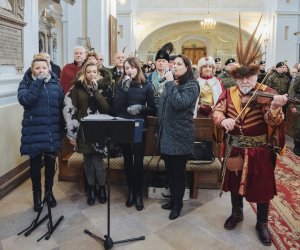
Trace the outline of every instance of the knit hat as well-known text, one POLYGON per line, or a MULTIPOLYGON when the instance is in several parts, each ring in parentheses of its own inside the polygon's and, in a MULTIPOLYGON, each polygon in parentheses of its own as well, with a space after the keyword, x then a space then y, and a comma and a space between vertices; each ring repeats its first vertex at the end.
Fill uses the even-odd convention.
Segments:
POLYGON ((276 64, 276 68, 278 68, 285 65, 284 62, 280 62, 276 64))
POLYGON ((204 66, 205 65, 213 65, 215 68, 215 60, 211 57, 202 57, 198 62, 198 67, 200 68, 204 66))

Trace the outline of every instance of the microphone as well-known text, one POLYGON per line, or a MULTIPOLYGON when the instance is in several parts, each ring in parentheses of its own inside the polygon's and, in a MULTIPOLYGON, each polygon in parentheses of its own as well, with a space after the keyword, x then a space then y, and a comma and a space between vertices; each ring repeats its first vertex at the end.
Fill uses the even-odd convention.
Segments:
MULTIPOLYGON (((159 81, 159 83, 161 83, 165 81, 166 79, 165 75, 164 77, 162 77, 159 81)), ((175 79, 174 75, 174 71, 172 70, 168 70, 165 72, 172 71, 173 76, 175 79)))
POLYGON ((165 81, 166 79, 166 77, 162 77, 159 81, 159 83, 161 83, 165 81))

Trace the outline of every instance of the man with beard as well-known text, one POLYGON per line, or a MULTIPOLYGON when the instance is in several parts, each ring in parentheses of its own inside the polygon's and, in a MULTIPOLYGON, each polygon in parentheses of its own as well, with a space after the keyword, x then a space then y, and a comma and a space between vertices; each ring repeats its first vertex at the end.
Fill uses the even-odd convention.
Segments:
POLYGON ((245 48, 240 40, 237 45, 238 59, 238 65, 230 72, 237 84, 223 92, 214 108, 212 115, 213 120, 216 126, 225 130, 226 132, 224 160, 222 166, 222 190, 231 192, 232 213, 225 222, 224 228, 228 230, 234 229, 243 219, 243 196, 249 202, 257 203, 257 219, 256 228, 260 240, 263 245, 271 246, 271 239, 267 224, 269 203, 276 193, 276 186, 274 172, 276 161, 276 155, 274 151, 274 146, 273 136, 276 132, 279 147, 284 147, 284 131, 282 126, 284 118, 284 114, 282 108, 287 102, 287 96, 274 94, 269 103, 251 102, 251 106, 247 103, 242 108, 242 101, 247 95, 250 90, 258 90, 267 93, 274 93, 270 87, 257 83, 258 73, 258 65, 252 63, 261 57, 259 49, 251 45, 255 33, 254 31, 245 48))
POLYGON ((202 57, 198 62, 200 76, 197 80, 200 88, 200 94, 195 108, 194 117, 208 116, 211 114, 213 106, 215 105, 219 97, 224 89, 222 84, 220 80, 216 77, 214 75, 215 70, 216 66, 214 59, 211 57, 202 57))

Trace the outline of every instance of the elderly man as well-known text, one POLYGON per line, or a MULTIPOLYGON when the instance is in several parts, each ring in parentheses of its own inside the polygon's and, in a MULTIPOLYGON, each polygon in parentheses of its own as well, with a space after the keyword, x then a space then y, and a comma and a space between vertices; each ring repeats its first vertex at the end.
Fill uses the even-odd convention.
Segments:
POLYGON ((112 77, 114 81, 114 83, 117 83, 119 80, 123 72, 123 65, 126 58, 124 53, 122 52, 117 52, 114 57, 114 65, 116 65, 112 68, 110 70, 112 74, 112 77))
MULTIPOLYGON (((224 177, 223 181, 222 190, 231 192, 232 213, 229 218, 225 221, 224 227, 228 230, 234 229, 238 223, 243 220, 243 196, 247 201, 257 203, 257 219, 256 228, 260 240, 263 245, 271 246, 271 239, 267 224, 269 203, 276 193, 276 186, 274 172, 276 161, 275 147, 272 134, 276 133, 279 144, 275 145, 283 148, 284 144, 284 133, 282 124, 284 119, 284 114, 282 108, 287 102, 287 95, 275 95, 271 98, 269 103, 262 103, 256 102, 249 105, 242 106, 243 97, 247 96, 249 91, 258 89, 263 92, 268 93, 273 93, 273 89, 265 85, 257 83, 259 66, 252 62, 261 56, 259 51, 248 44, 252 42, 250 39, 247 46, 253 49, 245 50, 238 50, 239 54, 237 57, 240 61, 230 73, 237 85, 225 90, 221 95, 216 105, 212 114, 213 120, 217 127, 222 128, 226 131, 225 149, 226 148, 223 164, 224 177)), ((238 48, 244 46, 238 43, 238 48)))
POLYGON ((236 84, 235 80, 231 77, 230 72, 235 66, 235 59, 231 58, 227 60, 226 60, 225 64, 225 68, 224 68, 222 73, 217 76, 220 78, 225 89, 227 89, 231 87, 236 85, 236 84))
POLYGON ((73 81, 78 73, 82 67, 85 61, 86 57, 86 51, 84 47, 82 46, 76 46, 74 49, 74 62, 69 64, 66 64, 63 68, 60 75, 61 79, 60 78, 61 85, 63 89, 64 94, 66 94, 73 84, 73 81))
POLYGON ((222 84, 220 80, 216 77, 214 75, 216 67, 215 60, 211 57, 202 57, 198 62, 200 76, 197 80, 200 88, 200 94, 195 108, 194 117, 206 116, 210 115, 214 106, 217 102, 219 97, 224 89, 222 84))
POLYGON ((158 107, 159 100, 160 96, 164 89, 164 86, 166 82, 166 80, 164 77, 166 72, 170 70, 169 65, 170 58, 169 51, 163 49, 159 49, 157 53, 155 58, 155 62, 156 68, 153 72, 150 73, 147 79, 147 81, 151 82, 154 89, 156 106, 158 107))

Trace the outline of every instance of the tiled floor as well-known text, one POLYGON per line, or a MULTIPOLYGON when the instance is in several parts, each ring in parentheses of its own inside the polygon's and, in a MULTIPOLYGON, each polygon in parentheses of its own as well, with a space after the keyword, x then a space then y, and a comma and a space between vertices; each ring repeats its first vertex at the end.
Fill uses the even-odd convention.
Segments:
MULTIPOLYGON (((147 250, 167 250, 234 249, 275 249, 274 245, 265 248, 259 241, 255 230, 256 215, 248 203, 244 201, 244 221, 238 225, 236 229, 232 231, 225 230, 222 225, 231 212, 230 197, 227 192, 219 199, 219 190, 199 189, 199 199, 185 201, 180 218, 173 221, 168 219, 169 212, 160 208, 162 201, 144 198, 145 209, 139 212, 133 207, 128 209, 125 205, 126 186, 111 186, 111 238, 115 241, 144 235, 146 240, 114 245, 114 249, 147 250)), ((78 183, 62 182, 55 181, 54 193, 58 203, 57 207, 52 209, 54 223, 61 215, 65 215, 63 220, 49 240, 42 240, 37 243, 37 239, 47 231, 46 222, 42 224, 28 237, 16 235, 29 225, 36 215, 32 208, 32 202, 31 181, 27 180, 0 201, 0 250, 34 250, 38 249, 49 250, 104 249, 101 243, 90 237, 83 232, 85 228, 100 236, 107 233, 107 204, 102 205, 97 203, 93 206, 87 206, 85 194, 78 191, 78 183)), ((293 147, 292 138, 288 138, 288 146, 293 147)))

